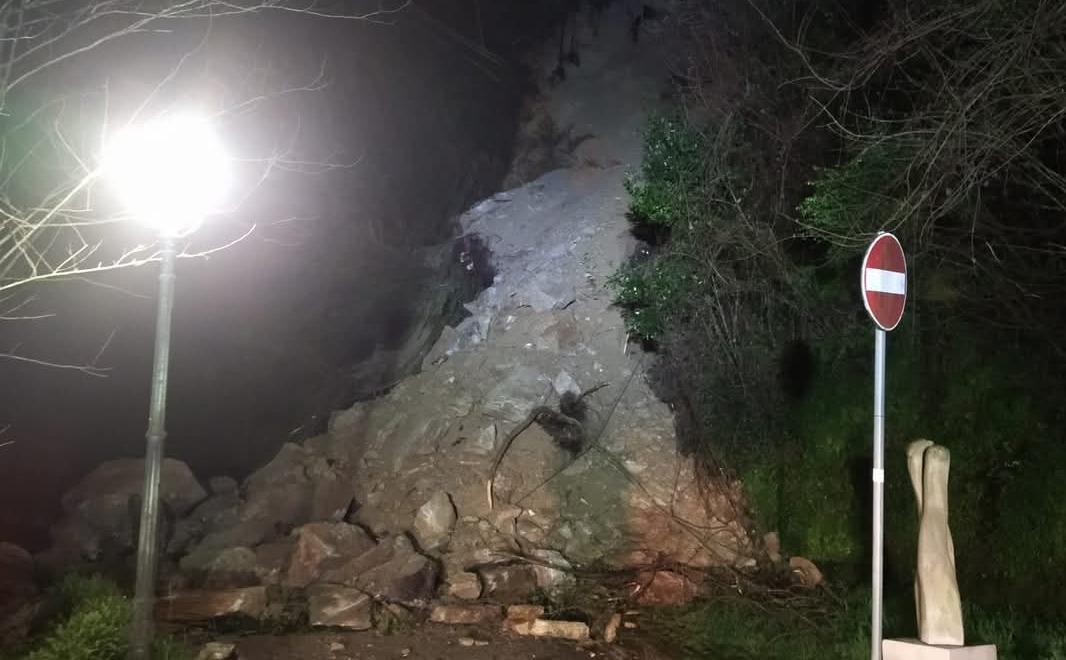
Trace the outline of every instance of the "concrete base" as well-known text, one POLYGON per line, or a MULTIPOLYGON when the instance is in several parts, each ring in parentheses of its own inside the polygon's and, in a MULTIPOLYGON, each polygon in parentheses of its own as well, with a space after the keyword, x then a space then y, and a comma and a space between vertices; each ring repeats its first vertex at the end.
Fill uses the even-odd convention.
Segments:
POLYGON ((916 640, 883 640, 883 660, 997 660, 997 652, 995 645, 969 646, 944 646, 928 645, 916 640))

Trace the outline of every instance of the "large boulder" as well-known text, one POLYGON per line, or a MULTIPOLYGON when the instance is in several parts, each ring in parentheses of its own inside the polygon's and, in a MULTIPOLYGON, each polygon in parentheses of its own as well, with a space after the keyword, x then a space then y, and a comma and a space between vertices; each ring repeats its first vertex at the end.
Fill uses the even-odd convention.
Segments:
MULTIPOLYGON (((144 459, 115 459, 101 464, 86 476, 60 499, 64 512, 69 515, 76 514, 104 529, 111 528, 128 517, 129 497, 142 495, 144 479, 144 459)), ((171 458, 165 458, 161 464, 160 487, 160 502, 175 516, 183 516, 208 495, 185 462, 171 458)))
POLYGON ((340 584, 357 588, 379 599, 415 607, 425 607, 434 595, 440 571, 437 563, 416 551, 408 538, 402 535, 380 541, 376 547, 360 556, 344 561, 332 562, 336 567, 322 571, 320 582, 340 584))
POLYGON ((285 579, 287 585, 297 587, 305 587, 318 579, 324 562, 329 559, 357 558, 375 548, 377 544, 362 528, 346 523, 317 522, 304 525, 293 532, 295 543, 285 579))
MULTIPOLYGON (((224 530, 232 530, 240 524, 240 510, 241 500, 236 489, 215 493, 196 506, 193 510, 175 523, 167 547, 168 554, 179 555, 208 534, 224 530)), ((246 544, 257 542, 257 538, 233 539, 238 545, 242 541, 246 544)))
POLYGON ((241 546, 222 549, 201 548, 183 557, 179 563, 183 575, 196 585, 211 589, 253 586, 260 583, 257 553, 250 548, 241 546))
MULTIPOLYGON (((107 553, 122 554, 135 546, 144 476, 144 459, 117 459, 99 465, 61 498, 64 516, 52 529, 53 548, 43 557, 46 563, 59 564, 85 559, 94 560, 107 553)), ((160 497, 161 530, 167 530, 177 518, 185 515, 206 497, 207 493, 186 464, 168 457, 161 464, 160 497)))
POLYGON ((203 537, 194 545, 196 549, 219 549, 236 546, 256 546, 286 535, 292 528, 317 520, 339 521, 344 517, 353 498, 353 488, 348 477, 333 460, 319 455, 311 448, 287 442, 270 462, 250 475, 243 483, 243 498, 230 491, 214 496, 190 516, 198 520, 181 522, 194 530, 186 535, 203 537))

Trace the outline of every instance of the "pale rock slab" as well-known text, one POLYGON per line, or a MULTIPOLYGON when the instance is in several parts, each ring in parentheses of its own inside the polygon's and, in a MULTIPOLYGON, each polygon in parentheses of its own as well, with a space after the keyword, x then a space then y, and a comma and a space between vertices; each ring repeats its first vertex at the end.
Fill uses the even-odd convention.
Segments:
POLYGON ((928 645, 916 640, 884 640, 883 645, 883 660, 997 660, 997 651, 994 645, 968 646, 950 646, 928 645))
POLYGON ((351 630, 369 630, 372 626, 373 599, 365 593, 353 588, 338 585, 318 584, 308 589, 308 614, 310 626, 319 627, 333 627, 351 630))
POLYGON ((174 622, 188 622, 205 621, 221 617, 242 616, 259 620, 263 615, 268 604, 266 588, 259 586, 237 589, 206 591, 190 591, 180 592, 160 598, 156 605, 156 616, 159 620, 174 622))
POLYGON ((475 624, 498 621, 502 618, 503 608, 497 605, 479 604, 472 604, 468 605, 438 605, 433 608, 430 615, 430 622, 452 625, 475 624))

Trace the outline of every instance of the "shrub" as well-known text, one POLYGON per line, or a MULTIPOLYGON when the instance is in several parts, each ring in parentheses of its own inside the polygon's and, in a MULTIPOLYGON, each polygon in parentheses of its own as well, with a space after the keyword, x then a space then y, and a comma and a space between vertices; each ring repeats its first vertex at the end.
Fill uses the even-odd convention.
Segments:
POLYGON ((660 339, 668 326, 679 321, 684 315, 701 283, 688 265, 682 260, 670 255, 661 255, 641 263, 632 263, 623 267, 609 279, 608 284, 615 292, 615 302, 621 309, 629 332, 643 341, 653 342, 660 339))
POLYGON ((666 228, 692 218, 695 212, 692 206, 703 204, 700 192, 705 179, 707 164, 707 146, 701 134, 683 120, 656 116, 649 121, 645 134, 645 155, 642 161, 640 178, 628 177, 625 185, 632 198, 630 212, 637 222, 666 228))
MULTIPOLYGON (((124 660, 128 650, 128 626, 133 611, 130 601, 113 582, 99 576, 87 577, 69 573, 59 580, 49 591, 46 597, 46 607, 51 615, 51 624, 41 637, 33 642, 26 660, 124 660)), ((187 660, 193 656, 184 645, 170 637, 157 637, 153 645, 152 656, 155 660, 187 660)))
POLYGON ((127 628, 132 611, 129 602, 114 585, 99 578, 83 579, 68 577, 61 583, 59 591, 62 598, 69 599, 70 615, 50 632, 35 651, 29 654, 27 660, 123 660, 128 649, 127 628))

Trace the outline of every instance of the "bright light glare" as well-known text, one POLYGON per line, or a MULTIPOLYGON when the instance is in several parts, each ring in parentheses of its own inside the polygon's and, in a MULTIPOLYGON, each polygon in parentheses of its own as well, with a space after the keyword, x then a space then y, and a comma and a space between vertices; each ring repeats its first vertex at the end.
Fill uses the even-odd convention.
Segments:
POLYGON ((103 172, 128 210, 142 223, 165 236, 181 235, 196 229, 207 215, 218 210, 228 187, 230 175, 229 160, 223 146, 208 121, 193 115, 167 115, 146 123, 127 127, 116 133, 106 146, 103 159, 103 172))

